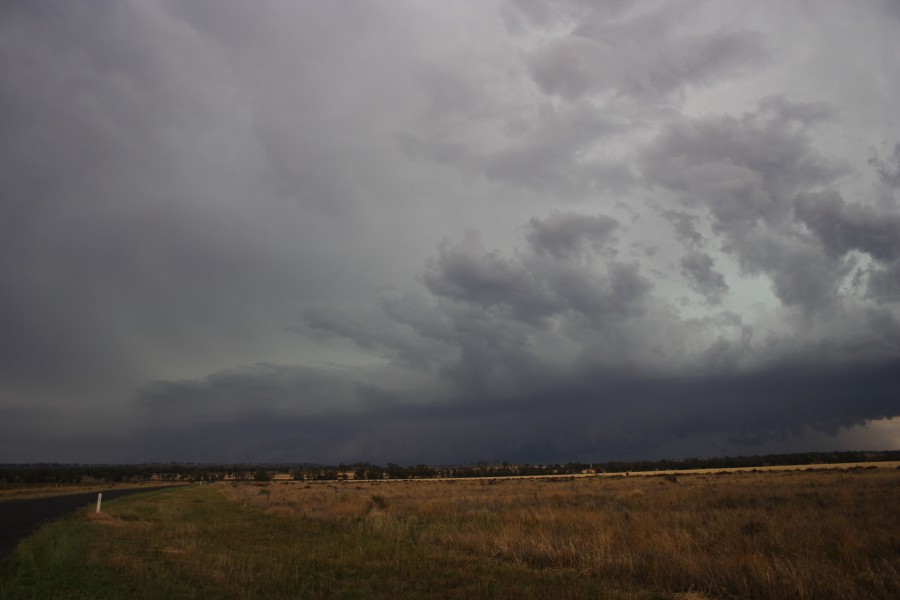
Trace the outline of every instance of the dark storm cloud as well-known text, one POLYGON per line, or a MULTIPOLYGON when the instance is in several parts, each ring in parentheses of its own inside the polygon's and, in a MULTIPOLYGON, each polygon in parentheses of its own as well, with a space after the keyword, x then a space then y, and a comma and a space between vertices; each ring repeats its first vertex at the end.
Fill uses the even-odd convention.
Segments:
MULTIPOLYGON (((844 366, 779 365, 744 374, 720 374, 707 377, 650 377, 618 371, 587 371, 571 373, 551 385, 501 400, 456 403, 432 402, 420 405, 371 402, 362 410, 307 415, 275 414, 259 408, 258 399, 245 401, 245 412, 194 426, 178 420, 156 424, 155 431, 140 432, 155 453, 197 457, 206 460, 236 460, 249 453, 270 460, 343 460, 404 461, 410 454, 432 463, 468 462, 486 457, 516 461, 566 460, 575 457, 590 461, 599 456, 656 458, 655 450, 700 435, 721 436, 743 451, 762 451, 765 442, 799 433, 810 426, 830 431, 869 419, 892 415, 900 385, 897 361, 844 366)), ((209 380, 186 387, 161 387, 143 399, 150 404, 190 404, 216 393, 217 383, 209 380)), ((306 382, 295 381, 296 387, 276 373, 259 372, 241 385, 255 391, 277 389, 284 395, 306 395, 306 382)))
POLYGON ((890 17, 895 19, 900 20, 900 4, 893 0, 883 0, 883 5, 885 13, 890 17))
POLYGON ((540 254, 548 253, 557 258, 578 257, 610 247, 611 236, 619 224, 615 219, 603 215, 593 216, 580 215, 575 213, 557 213, 545 219, 532 218, 529 222, 529 230, 525 237, 535 253, 540 254))
POLYGON ((461 244, 442 243, 438 257, 431 262, 423 277, 428 290, 436 296, 467 302, 488 309, 495 307, 509 307, 526 319, 539 318, 554 313, 556 306, 554 291, 548 288, 521 262, 503 257, 499 253, 485 251, 477 234, 471 232, 461 244))
POLYGON ((614 18, 636 6, 635 0, 611 0, 600 3, 582 0, 563 0, 550 5, 539 0, 513 0, 506 3, 504 14, 509 25, 515 29, 525 25, 541 29, 554 27, 563 24, 569 25, 574 22, 579 22, 585 18, 600 19, 604 20, 614 18))
POLYGON ((544 385, 544 380, 560 368, 546 357, 555 344, 570 345, 567 335, 588 336, 591 344, 614 345, 629 324, 642 315, 652 286, 635 263, 616 260, 603 251, 617 225, 609 217, 565 213, 530 221, 526 237, 529 244, 510 258, 497 251, 487 251, 478 235, 471 231, 461 243, 443 242, 438 249, 438 256, 429 261, 421 280, 429 294, 383 298, 373 313, 361 313, 358 308, 319 307, 304 311, 296 331, 314 330, 321 335, 344 337, 401 365, 425 370, 467 398, 507 397, 544 385))
MULTIPOLYGON (((798 219, 816 236, 824 251, 832 260, 843 259, 851 250, 868 254, 873 263, 866 269, 857 268, 857 274, 868 274, 868 292, 874 300, 890 302, 900 299, 900 208, 896 204, 875 207, 858 204, 847 204, 838 192, 831 190, 823 192, 799 193, 795 200, 795 213, 798 219)), ((884 168, 879 174, 886 180, 884 168)))
POLYGON ((505 127, 515 132, 500 148, 482 148, 453 140, 452 130, 432 136, 402 134, 398 136, 398 144, 409 157, 416 159, 423 158, 454 167, 467 175, 480 175, 490 180, 525 189, 546 197, 570 201, 591 193, 626 190, 634 184, 634 176, 628 165, 618 160, 589 156, 596 145, 612 139, 634 126, 629 119, 614 119, 596 110, 594 106, 584 103, 558 110, 545 106, 535 115, 514 115, 506 119, 505 127))
POLYGON ((868 254, 880 261, 890 261, 900 257, 900 209, 891 212, 879 211, 860 205, 848 205, 838 193, 833 191, 814 193, 802 193, 797 196, 795 208, 798 219, 808 227, 819 239, 827 253, 833 257, 840 257, 852 250, 858 250, 868 254))
POLYGON ((607 189, 626 189, 633 181, 628 168, 616 162, 580 159, 593 145, 622 131, 628 125, 610 119, 589 105, 583 105, 564 112, 547 110, 542 112, 526 134, 504 149, 478 158, 487 177, 511 184, 530 188, 544 194, 568 197, 582 193, 607 189))
POLYGON ((830 184, 848 171, 848 166, 822 155, 812 144, 807 130, 832 113, 827 107, 814 104, 792 104, 780 98, 770 98, 760 102, 757 110, 738 117, 712 116, 695 119, 680 119, 667 126, 660 137, 649 146, 642 157, 643 171, 650 182, 670 189, 679 195, 685 204, 705 206, 714 218, 716 227, 722 232, 736 236, 759 223, 776 224, 789 214, 793 194, 830 184))
POLYGON ((819 366, 773 365, 747 373, 721 372, 704 377, 651 377, 614 373, 582 373, 572 378, 573 386, 554 391, 555 409, 573 419, 579 414, 585 422, 572 442, 583 444, 582 452, 591 447, 624 448, 632 444, 631 452, 645 450, 648 438, 654 437, 661 446, 673 438, 719 432, 740 439, 743 435, 762 432, 777 435, 806 426, 834 428, 878 416, 890 415, 896 410, 891 396, 900 386, 895 361, 877 364, 841 366, 830 372, 819 366), (860 399, 856 393, 860 386, 873 390, 872 396, 860 399))
POLYGON ((174 381, 159 381, 148 384, 139 390, 139 407, 145 410, 144 417, 153 421, 156 427, 162 422, 172 421, 185 425, 206 421, 233 421, 257 413, 273 416, 287 411, 295 416, 298 412, 312 414, 344 410, 353 403, 355 390, 352 379, 347 378, 338 370, 267 364, 261 364, 250 367, 217 372, 201 379, 174 381))
POLYGON ((175 157, 168 154, 155 123, 168 121, 167 113, 178 101, 177 92, 160 79, 165 56, 140 51, 153 44, 149 34, 131 9, 123 4, 94 16, 93 8, 74 2, 41 4, 39 9, 11 10, 2 26, 8 50, 4 52, 10 71, 0 81, 4 118, 4 217, 2 221, 4 292, 3 330, 12 334, 4 345, 16 358, 8 363, 18 375, 35 368, 68 369, 81 373, 99 367, 106 357, 96 348, 117 344, 120 332, 102 323, 132 297, 146 292, 166 294, 164 284, 178 278, 161 267, 172 233, 167 228, 181 219, 162 216, 172 201, 161 183, 170 179, 175 157))
POLYGON ((606 259, 599 267, 558 260, 583 242, 599 242, 610 233, 613 223, 601 217, 567 217, 575 226, 558 228, 565 217, 556 216, 544 221, 532 221, 529 240, 532 244, 531 253, 524 253, 514 259, 505 258, 498 253, 485 251, 478 236, 472 234, 459 244, 442 244, 437 258, 431 261, 423 279, 429 291, 435 296, 487 309, 511 310, 516 317, 528 321, 573 311, 597 321, 628 318, 640 312, 642 298, 652 285, 640 275, 637 264, 606 259), (541 256, 546 251, 550 251, 550 257, 541 256))
POLYGON ((251 165, 209 161, 202 151, 208 142, 224 152, 229 141, 218 137, 241 127, 223 123, 225 113, 207 105, 183 86, 188 80, 213 92, 218 86, 215 60, 209 60, 187 39, 147 21, 133 5, 119 4, 100 11, 79 2, 41 4, 43 23, 16 12, 3 25, 29 41, 13 46, 6 60, 19 71, 0 80, 6 118, 4 200, 4 268, 16 307, 2 315, 53 340, 59 349, 92 337, 98 345, 114 343, 118 333, 102 322, 119 311, 138 310, 137 320, 152 329, 176 331, 186 319, 208 320, 211 313, 223 318, 228 302, 209 302, 226 286, 235 294, 254 296, 266 274, 256 270, 272 250, 240 211, 227 206, 233 198, 224 188, 253 169, 251 165), (198 189, 184 175, 193 168, 221 181, 198 189), (199 71, 176 65, 180 52, 198 52, 199 71), (36 301, 44 308, 39 312, 28 307, 36 301), (244 279, 245 286, 232 287, 236 278, 244 279))
MULTIPOLYGON (((453 122, 428 136, 405 133, 398 136, 399 144, 410 157, 427 159, 455 167, 467 175, 479 174, 490 180, 525 189, 543 197, 570 202, 604 192, 626 192, 638 183, 625 153, 608 151, 621 143, 621 136, 642 128, 659 117, 688 85, 699 85, 734 74, 760 61, 765 54, 759 35, 748 32, 718 32, 695 36, 675 34, 680 18, 674 11, 660 10, 650 16, 606 22, 628 6, 624 3, 618 8, 571 3, 553 14, 557 17, 564 12, 576 25, 571 35, 555 36, 525 60, 525 66, 548 100, 535 108, 511 104, 500 125, 507 133, 503 144, 475 145, 457 139, 458 123, 453 122), (599 110, 593 96, 613 92, 604 110, 599 110), (549 101, 551 96, 560 96, 569 101, 562 105, 549 101)), ((552 24, 539 15, 545 12, 525 5, 515 5, 512 11, 537 27, 552 30, 552 24)), ((488 119, 485 126, 496 126, 488 119)))
POLYGON ((640 100, 655 102, 666 101, 668 95, 681 91, 687 85, 701 85, 758 63, 765 55, 761 36, 751 32, 739 31, 729 32, 721 31, 700 35, 679 35, 674 32, 674 15, 660 14, 610 22, 590 14, 567 36, 552 40, 534 54, 530 61, 531 74, 543 91, 572 100, 594 93, 612 92, 640 100))
POLYGON ((847 166, 821 155, 813 146, 808 135, 808 128, 830 117, 833 111, 819 104, 794 104, 779 98, 768 98, 760 103, 757 111, 744 114, 741 118, 712 116, 699 119, 687 119, 669 126, 643 155, 643 171, 649 181, 671 190, 685 206, 705 208, 712 221, 713 231, 722 237, 724 249, 735 256, 747 273, 764 273, 771 279, 774 293, 786 305, 800 306, 810 310, 826 306, 832 301, 835 287, 847 271, 846 265, 822 252, 816 240, 805 238, 793 229, 792 216, 795 196, 833 183, 848 170, 847 166))
POLYGON ((765 273, 771 281, 772 291, 784 306, 795 307, 810 311, 827 308, 837 299, 837 287, 851 269, 851 265, 838 263, 828 257, 816 246, 765 231, 758 231, 744 236, 741 240, 742 245, 738 250, 742 266, 750 273, 759 272, 765 273))
POLYGON ((663 212, 663 215, 672 225, 677 237, 681 242, 689 247, 697 247, 703 244, 703 237, 696 227, 700 221, 698 217, 684 211, 667 210, 663 212))
MULTIPOLYGON (((164 3, 147 0, 101 3, 73 1, 5 4, 0 25, 0 106, 4 131, 0 139, 0 396, 10 427, 28 432, 30 451, 5 444, 1 456, 64 460, 76 459, 105 460, 124 455, 102 441, 110 430, 126 428, 135 417, 128 399, 149 380, 198 376, 231 365, 251 364, 298 350, 285 326, 300 306, 384 284, 386 272, 362 266, 359 259, 368 255, 377 266, 401 263, 372 250, 380 244, 360 235, 356 208, 361 190, 379 194, 385 184, 372 173, 391 171, 366 157, 385 157, 351 120, 323 114, 337 102, 324 85, 315 87, 321 65, 341 64, 341 41, 321 25, 323 16, 307 12, 303 21, 319 34, 302 36, 303 43, 320 48, 298 64, 291 44, 297 32, 272 25, 294 21, 287 5, 245 12, 242 5, 164 3), (81 441, 66 452, 52 442, 68 435, 81 441)), ((232 403, 227 394, 251 393, 229 378, 215 389, 226 400, 196 405, 190 423, 212 421, 232 403)))
POLYGON ((692 251, 684 256, 680 261, 681 268, 693 289, 705 297, 710 304, 717 304, 721 302, 723 295, 727 293, 729 288, 722 274, 713 269, 714 261, 709 255, 700 251, 692 251))
MULTIPOLYGON (((584 456, 616 450, 633 457, 654 447, 678 448, 681 440, 709 436, 746 451, 809 430, 831 431, 894 414, 893 396, 900 382, 894 374, 900 327, 889 313, 871 313, 857 335, 843 343, 814 339, 797 344, 786 339, 763 351, 768 356, 751 369, 739 366, 755 355, 753 327, 732 316, 738 339, 718 338, 697 356, 689 375, 610 366, 651 341, 621 322, 644 317, 650 288, 634 269, 603 256, 584 251, 592 238, 606 244, 617 227, 604 217, 557 213, 545 219, 532 219, 524 233, 528 246, 511 258, 488 250, 474 233, 458 244, 444 243, 422 278, 432 297, 405 298, 406 310, 394 310, 388 320, 379 320, 378 344, 391 347, 390 320, 397 331, 416 319, 403 319, 405 312, 421 314, 420 322, 441 323, 428 332, 413 330, 459 352, 446 352, 430 365, 452 389, 449 400, 412 407, 401 404, 365 417, 372 427, 366 448, 392 448, 385 455, 388 461, 408 443, 443 461, 442 444, 465 438, 471 458, 488 454, 515 460, 534 460, 536 448, 548 456, 584 456), (598 282, 606 265, 605 284, 582 297, 560 282, 575 275, 598 282), (559 344, 578 347, 579 360, 554 364, 550 355, 559 344), (613 359, 594 354, 601 339, 615 340, 620 356, 613 359), (434 447, 413 434, 398 433, 419 427, 430 430, 434 447), (428 429, 436 419, 446 424, 439 432, 428 429), (873 391, 861 402, 856 390, 873 391), (379 433, 381 426, 390 429, 391 436, 379 433), (550 433, 566 430, 565 439, 550 433), (616 267, 625 281, 616 282, 616 267)), ((692 250, 680 262, 688 283, 715 305, 729 289, 708 254, 692 250)), ((339 317, 329 325, 309 314, 316 326, 365 344, 370 343, 370 328, 339 317)), ((818 273, 797 283, 779 282, 784 290, 816 280, 818 273)), ((799 272, 808 265, 781 269, 799 272)))
MULTIPOLYGON (((265 365, 216 373, 202 379, 154 383, 141 388, 137 404, 148 417, 133 435, 153 457, 188 456, 198 460, 239 460, 249 454, 267 460, 357 461, 406 461, 410 455, 433 464, 463 462, 484 458, 518 461, 653 457, 657 448, 678 448, 704 436, 725 441, 729 451, 764 451, 765 444, 813 429, 832 431, 868 420, 893 415, 900 382, 897 360, 883 358, 832 363, 825 354, 809 352, 806 359, 775 360, 751 370, 737 370, 731 343, 721 339, 710 346, 697 375, 651 373, 608 367, 588 359, 565 367, 551 366, 541 351, 539 334, 548 328, 531 314, 566 316, 575 304, 559 289, 542 298, 533 288, 547 288, 541 278, 558 279, 551 273, 573 268, 568 251, 543 263, 534 245, 511 259, 485 249, 475 234, 459 244, 443 244, 424 279, 433 298, 417 295, 384 298, 370 315, 330 308, 310 309, 303 314, 306 326, 400 358, 402 363, 439 374, 426 388, 401 392, 396 378, 367 369, 344 370, 265 365), (431 355, 429 360, 408 360, 415 351, 431 355)), ((872 331, 895 332, 881 341, 889 355, 900 351, 900 326, 889 314, 871 315, 872 331)), ((648 288, 624 285, 623 302, 639 304, 648 288)), ((599 239, 608 239, 613 224, 584 215, 585 224, 602 224, 599 239)), ((548 224, 558 224, 557 216, 531 221, 526 237, 548 224)), ((585 233, 579 226, 568 232, 570 242, 585 233)), ((597 268, 596 263, 577 262, 585 272, 597 268)), ((599 336, 614 323, 609 321, 594 332, 599 336)), ((568 214, 566 220, 580 223, 579 215, 568 214)), ((611 313, 614 321, 628 314, 611 313)))
MULTIPOLYGON (((353 168, 354 182, 342 173, 371 153, 349 141, 353 123, 295 117, 321 111, 330 100, 310 94, 317 69, 306 62, 287 71, 254 68, 291 30, 271 30, 272 14, 244 10, 239 2, 224 11, 210 3, 187 6, 152 2, 110 3, 99 11, 96 3, 75 1, 10 5, 0 26, 4 49, 4 73, 0 80, 0 108, 3 112, 3 217, 0 221, 0 267, 3 273, 0 324, 4 337, 0 370, 8 378, 66 377, 96 381, 125 372, 153 371, 161 365, 208 360, 209 355, 264 348, 259 333, 277 331, 302 302, 370 285, 362 268, 356 277, 337 279, 333 270, 356 263, 352 217, 340 222, 324 213, 353 206, 361 182, 378 190, 365 169, 353 168), (321 248, 334 238, 351 240, 323 261, 321 248), (236 32, 251 44, 229 44, 228 34, 236 32), (291 110, 270 104, 280 98, 291 110)), ((302 39, 327 55, 331 48, 317 43, 332 33, 302 39)), ((294 55, 278 54, 279 60, 294 64, 294 55)))
POLYGON ((892 154, 886 161, 873 156, 868 163, 875 167, 882 182, 891 188, 896 189, 900 189, 900 144, 895 144, 892 154))
POLYGON ((875 269, 871 270, 868 288, 873 297, 879 300, 889 302, 895 302, 900 301, 900 260, 895 260, 884 267, 879 269, 875 269))
POLYGON ((395 360, 420 368, 426 368, 448 353, 447 340, 451 339, 445 316, 417 295, 402 297, 382 298, 375 308, 324 306, 309 306, 300 313, 298 322, 289 328, 297 334, 330 337, 343 337, 353 340, 360 348, 385 353, 395 360))
POLYGON ((700 448, 710 440, 732 440, 734 449, 810 429, 820 431, 897 413, 894 371, 900 351, 899 133, 893 115, 878 113, 897 88, 896 43, 880 5, 834 4, 814 15, 801 3, 761 9, 757 3, 687 5, 655 2, 343 3, 120 1, 7 2, 0 32, 0 460, 374 460, 456 462, 475 459, 544 460, 700 448))

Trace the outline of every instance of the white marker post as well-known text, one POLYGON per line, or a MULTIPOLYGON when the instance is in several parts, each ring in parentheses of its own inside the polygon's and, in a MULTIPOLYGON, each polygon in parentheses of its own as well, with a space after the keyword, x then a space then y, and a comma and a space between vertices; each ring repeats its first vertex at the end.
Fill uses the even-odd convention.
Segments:
POLYGON ((102 493, 98 493, 96 509, 96 513, 100 513, 101 511, 102 493))

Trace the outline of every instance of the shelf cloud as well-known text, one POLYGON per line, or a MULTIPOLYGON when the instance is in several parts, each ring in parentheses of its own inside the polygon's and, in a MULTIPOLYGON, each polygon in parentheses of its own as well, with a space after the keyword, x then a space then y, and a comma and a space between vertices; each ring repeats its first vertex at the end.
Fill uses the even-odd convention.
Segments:
POLYGON ((452 463, 477 461, 558 462, 900 447, 900 123, 893 105, 900 94, 900 50, 895 3, 710 3, 498 1, 439 5, 408 2, 311 3, 138 0, 119 2, 72 1, 10 4, 0 25, 0 165, 0 462, 238 461, 452 463))

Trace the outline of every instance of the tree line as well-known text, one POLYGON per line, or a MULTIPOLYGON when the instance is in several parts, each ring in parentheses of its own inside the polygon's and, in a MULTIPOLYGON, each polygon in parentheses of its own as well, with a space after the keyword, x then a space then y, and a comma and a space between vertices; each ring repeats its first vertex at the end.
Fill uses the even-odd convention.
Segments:
POLYGON ((774 466, 886 461, 900 461, 900 450, 895 451, 802 453, 706 458, 664 459, 653 461, 615 461, 592 463, 573 462, 562 464, 514 464, 483 461, 459 466, 399 465, 392 462, 382 466, 365 462, 332 466, 298 463, 259 464, 255 463, 225 464, 191 463, 105 464, 75 464, 53 463, 0 465, 0 482, 7 484, 70 484, 90 482, 116 483, 150 481, 173 482, 193 482, 226 480, 267 481, 272 479, 311 480, 357 480, 503 477, 580 474, 585 473, 621 473, 672 470, 747 468, 774 466))

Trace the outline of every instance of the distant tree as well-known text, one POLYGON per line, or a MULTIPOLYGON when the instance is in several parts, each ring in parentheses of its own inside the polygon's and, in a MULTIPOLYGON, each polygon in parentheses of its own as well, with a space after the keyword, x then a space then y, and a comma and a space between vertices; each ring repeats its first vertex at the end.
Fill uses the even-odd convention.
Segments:
POLYGON ((254 475, 254 481, 261 482, 266 482, 271 480, 271 477, 267 471, 263 469, 259 469, 254 475))

